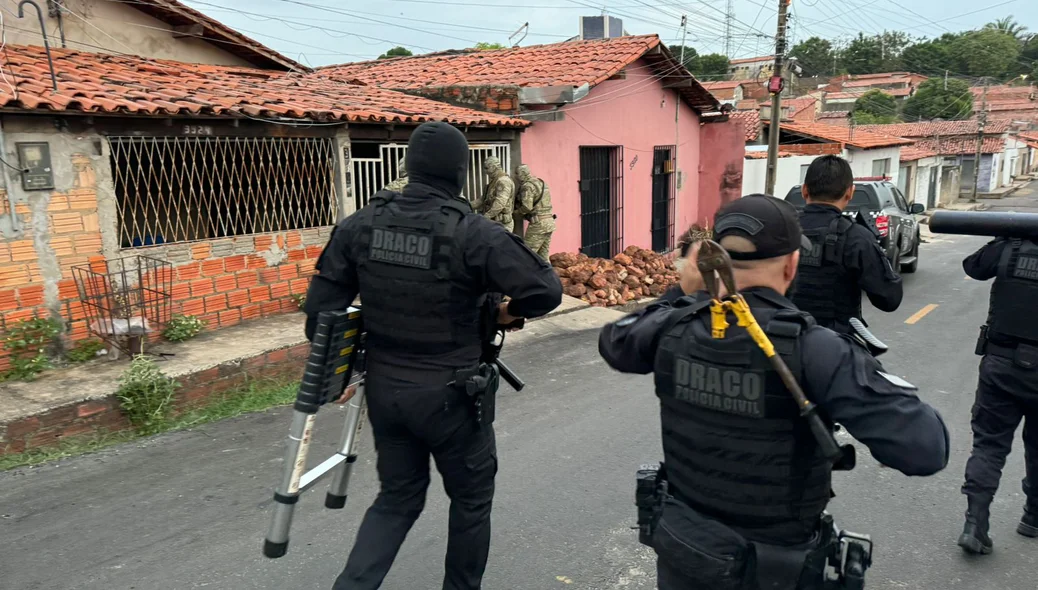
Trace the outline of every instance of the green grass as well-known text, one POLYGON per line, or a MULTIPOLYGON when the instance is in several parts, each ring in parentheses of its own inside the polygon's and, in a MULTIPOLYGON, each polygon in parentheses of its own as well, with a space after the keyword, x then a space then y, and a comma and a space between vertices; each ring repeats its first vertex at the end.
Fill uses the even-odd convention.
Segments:
MULTIPOLYGON (((159 428, 158 433, 180 430, 292 403, 295 399, 298 386, 297 379, 253 381, 242 387, 212 397, 205 405, 171 418, 159 428)), ((142 434, 132 431, 111 433, 100 433, 64 439, 58 446, 30 450, 22 453, 0 456, 0 471, 27 466, 32 466, 60 459, 98 451, 111 446, 141 438, 142 434)))

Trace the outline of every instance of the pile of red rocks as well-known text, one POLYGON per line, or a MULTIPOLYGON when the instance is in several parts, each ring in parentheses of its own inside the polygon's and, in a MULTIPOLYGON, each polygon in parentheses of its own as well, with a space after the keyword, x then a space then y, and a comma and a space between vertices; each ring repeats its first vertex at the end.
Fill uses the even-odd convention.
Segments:
POLYGON ((584 254, 560 253, 551 255, 550 260, 563 285, 565 294, 585 301, 595 306, 616 306, 645 297, 658 297, 670 286, 679 281, 679 275, 671 260, 655 252, 631 246, 611 259, 590 258, 584 254))

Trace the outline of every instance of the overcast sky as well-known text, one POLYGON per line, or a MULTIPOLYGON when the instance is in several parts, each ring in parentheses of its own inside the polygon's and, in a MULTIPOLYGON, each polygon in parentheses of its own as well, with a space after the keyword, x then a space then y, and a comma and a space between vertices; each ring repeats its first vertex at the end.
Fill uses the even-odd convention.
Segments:
MULTIPOLYGON (((623 20, 625 30, 632 34, 659 33, 669 45, 681 42, 680 16, 688 15, 688 44, 702 53, 725 52, 725 0, 667 2, 660 0, 434 0, 186 0, 188 5, 234 27, 253 38, 301 62, 315 66, 375 58, 388 49, 401 44, 417 53, 467 47, 481 41, 511 44, 508 37, 529 22, 526 38, 513 40, 527 46, 561 41, 579 33, 579 16, 593 16, 604 11, 623 20)), ((946 32, 977 28, 987 22, 1010 15, 1033 31, 1038 31, 1038 2, 1030 0, 868 0, 793 0, 791 11, 793 42, 816 36, 843 41, 863 31, 867 34, 895 28, 916 36, 938 36, 946 32)), ((774 0, 734 0, 735 16, 732 27, 732 58, 769 54, 774 42, 778 1, 774 0)))

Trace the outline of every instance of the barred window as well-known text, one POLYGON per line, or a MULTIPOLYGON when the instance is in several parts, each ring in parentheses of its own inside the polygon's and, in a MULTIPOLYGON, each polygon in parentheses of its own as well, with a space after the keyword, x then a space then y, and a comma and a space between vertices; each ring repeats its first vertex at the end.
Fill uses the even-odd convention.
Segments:
POLYGON ((110 137, 112 170, 119 211, 119 233, 122 248, 130 248, 332 225, 336 222, 337 204, 334 186, 334 140, 325 138, 161 137, 110 137))

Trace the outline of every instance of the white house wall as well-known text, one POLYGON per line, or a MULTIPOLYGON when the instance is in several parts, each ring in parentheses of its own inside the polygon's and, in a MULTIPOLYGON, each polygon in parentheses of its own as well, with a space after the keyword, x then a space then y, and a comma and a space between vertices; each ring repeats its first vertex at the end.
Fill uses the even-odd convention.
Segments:
POLYGON ((849 161, 855 177, 873 177, 872 171, 873 161, 890 158, 890 171, 891 181, 897 186, 900 170, 900 147, 870 149, 864 150, 849 147, 844 150, 843 157, 849 161))
MULTIPOLYGON (((776 196, 784 198, 791 188, 801 183, 801 166, 810 165, 817 156, 792 156, 778 159, 775 189, 776 196)), ((764 193, 767 168, 767 159, 745 159, 744 163, 743 176, 743 195, 764 193)))

